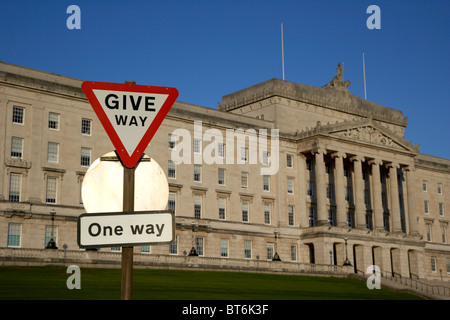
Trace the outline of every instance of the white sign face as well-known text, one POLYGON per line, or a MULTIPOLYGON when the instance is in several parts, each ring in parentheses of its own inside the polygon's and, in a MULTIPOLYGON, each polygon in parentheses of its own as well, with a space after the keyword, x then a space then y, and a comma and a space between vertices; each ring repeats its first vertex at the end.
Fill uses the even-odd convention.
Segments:
POLYGON ((88 214, 83 214, 78 217, 78 245, 82 248, 124 246, 131 246, 146 245, 168 243, 173 241, 175 232, 175 225, 173 212, 168 211, 143 211, 139 212, 135 212, 88 214))
POLYGON ((169 94, 124 92, 94 89, 93 91, 104 111, 107 117, 117 133, 130 157, 133 153, 152 123, 156 116, 167 99, 169 94))

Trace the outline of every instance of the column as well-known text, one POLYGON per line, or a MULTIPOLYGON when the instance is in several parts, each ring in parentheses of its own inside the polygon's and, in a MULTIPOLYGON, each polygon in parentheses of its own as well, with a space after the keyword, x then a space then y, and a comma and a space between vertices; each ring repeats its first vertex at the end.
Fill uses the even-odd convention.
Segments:
POLYGON ((345 191, 344 178, 344 173, 343 160, 346 156, 346 154, 342 152, 336 152, 331 155, 335 160, 335 186, 336 208, 336 212, 337 226, 344 227, 348 226, 347 222, 346 213, 345 191))
POLYGON ((409 224, 409 234, 416 236, 419 236, 417 222, 417 216, 415 200, 415 169, 412 165, 405 168, 406 173, 407 195, 408 216, 409 224))
POLYGON ((354 174, 355 208, 355 212, 356 228, 362 229, 366 229, 366 216, 364 198, 364 183, 362 175, 362 163, 365 159, 361 156, 354 156, 350 158, 354 165, 354 174))
POLYGON ((312 151, 315 155, 315 172, 316 192, 317 214, 317 226, 324 225, 328 225, 328 218, 326 202, 326 195, 325 172, 324 155, 326 154, 326 150, 322 148, 318 148, 312 151))
POLYGON ((392 218, 393 226, 392 230, 395 234, 395 232, 402 232, 400 214, 399 194, 398 189, 397 169, 399 168, 399 163, 390 163, 386 166, 389 170, 389 176, 390 198, 391 202, 390 203, 390 213, 392 218))
POLYGON ((374 230, 384 230, 383 219, 383 211, 384 213, 382 202, 382 195, 380 175, 380 166, 383 162, 379 159, 369 160, 369 165, 371 165, 372 173, 372 179, 373 201, 373 208, 374 230))

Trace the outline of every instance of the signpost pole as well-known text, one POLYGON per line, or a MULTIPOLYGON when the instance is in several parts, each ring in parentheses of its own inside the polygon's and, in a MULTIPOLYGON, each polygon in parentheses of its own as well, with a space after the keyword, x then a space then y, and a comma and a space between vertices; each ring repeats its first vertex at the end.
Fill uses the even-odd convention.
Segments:
MULTIPOLYGON (((121 284, 121 300, 132 300, 133 269, 133 247, 122 247, 122 258, 121 265, 122 269, 121 284)), ((135 168, 128 168, 123 166, 124 171, 123 180, 123 212, 134 212, 135 176, 135 168)), ((135 81, 127 81, 124 83, 135 84, 135 81)))

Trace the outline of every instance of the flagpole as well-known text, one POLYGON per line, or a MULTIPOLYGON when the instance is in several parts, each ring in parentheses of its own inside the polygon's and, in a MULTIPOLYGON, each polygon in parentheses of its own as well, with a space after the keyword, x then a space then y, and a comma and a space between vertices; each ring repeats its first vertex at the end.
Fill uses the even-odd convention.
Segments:
POLYGON ((281 23, 281 39, 282 55, 282 68, 283 80, 285 80, 285 76, 284 61, 284 50, 283 33, 283 23, 281 23))
POLYGON ((364 50, 362 54, 363 56, 363 69, 364 85, 364 91, 365 99, 367 100, 366 86, 366 82, 365 67, 365 63, 364 50))

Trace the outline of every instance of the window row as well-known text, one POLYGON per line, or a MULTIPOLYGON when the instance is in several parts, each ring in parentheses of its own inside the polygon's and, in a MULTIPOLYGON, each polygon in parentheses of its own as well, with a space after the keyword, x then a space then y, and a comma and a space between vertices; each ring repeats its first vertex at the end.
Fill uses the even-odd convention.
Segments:
MULTIPOLYGON (((428 182, 427 180, 423 180, 422 183, 422 188, 423 192, 428 192, 428 182)), ((443 194, 443 190, 442 183, 437 183, 437 194, 441 195, 443 194)))
MULTIPOLYGON (((430 259, 431 270, 432 272, 436 272, 438 271, 437 264, 437 258, 433 256, 430 259)), ((450 258, 446 258, 446 263, 445 261, 446 266, 446 270, 447 274, 450 274, 450 258)), ((444 270, 440 269, 438 270, 441 272, 444 270)))
MULTIPOLYGON (((18 223, 8 223, 7 243, 7 247, 21 247, 22 233, 22 224, 18 223)), ((58 235, 58 227, 56 226, 46 225, 44 232, 44 241, 42 244, 42 248, 46 247, 51 239, 56 243, 58 235)))
MULTIPOLYGON (((12 123, 17 124, 25 124, 25 108, 17 106, 13 106, 12 123)), ((60 120, 60 113, 50 112, 48 114, 48 129, 55 130, 59 130, 61 121, 60 120)), ((81 121, 81 134, 90 136, 92 131, 92 119, 82 118, 81 121)))
MULTIPOLYGON (((428 215, 430 214, 430 201, 428 200, 424 200, 424 213, 428 215)), ((439 202, 438 204, 438 208, 439 216, 442 217, 444 216, 444 204, 443 202, 439 202)))
MULTIPOLYGON (((22 159, 23 155, 24 139, 20 137, 13 136, 11 139, 11 150, 10 154, 12 158, 17 158, 22 159)), ((55 142, 48 142, 47 147, 47 161, 53 163, 59 163, 60 144, 55 142)), ((80 165, 83 167, 89 167, 91 163, 91 148, 82 147, 80 154, 80 165)))
MULTIPOLYGON (((448 225, 445 223, 441 223, 439 226, 440 235, 440 239, 437 241, 439 241, 444 244, 448 243, 447 242, 447 233, 448 225)), ((427 223, 425 224, 426 234, 426 241, 431 242, 433 241, 433 227, 432 223, 427 223)))

